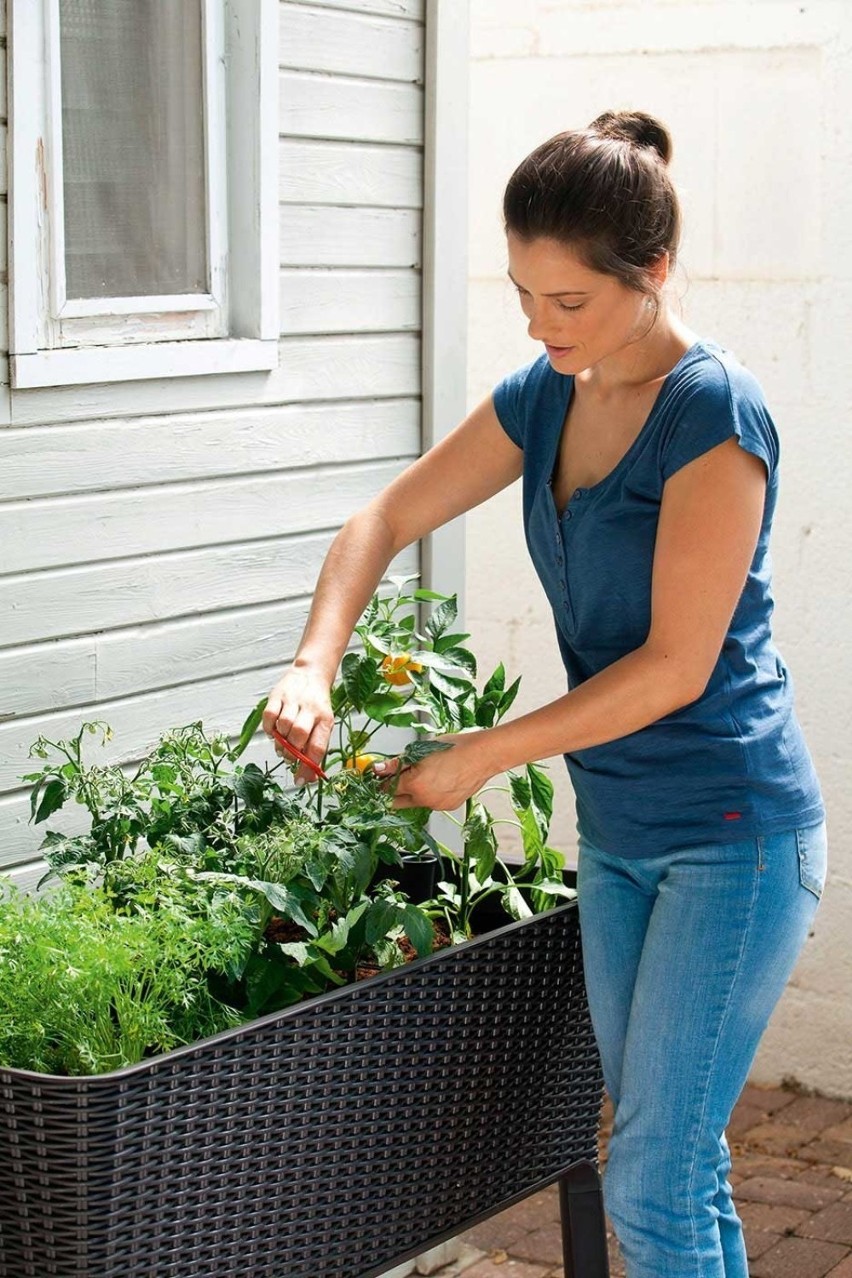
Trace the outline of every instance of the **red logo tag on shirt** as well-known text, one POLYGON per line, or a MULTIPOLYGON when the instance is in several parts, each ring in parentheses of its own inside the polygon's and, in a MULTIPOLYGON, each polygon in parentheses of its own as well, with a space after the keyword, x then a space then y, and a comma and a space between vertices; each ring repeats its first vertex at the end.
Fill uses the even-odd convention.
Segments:
POLYGON ((737 811, 733 811, 731 812, 727 812, 723 814, 725 820, 730 821, 737 820, 741 819, 741 813, 737 811))

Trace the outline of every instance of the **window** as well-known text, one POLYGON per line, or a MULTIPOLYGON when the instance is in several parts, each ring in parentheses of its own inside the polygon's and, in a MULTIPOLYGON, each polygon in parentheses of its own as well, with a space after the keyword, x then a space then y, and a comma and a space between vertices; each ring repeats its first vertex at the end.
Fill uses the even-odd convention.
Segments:
POLYGON ((277 59, 276 0, 11 0, 11 347, 13 387, 31 387, 272 368, 277 362, 277 59))

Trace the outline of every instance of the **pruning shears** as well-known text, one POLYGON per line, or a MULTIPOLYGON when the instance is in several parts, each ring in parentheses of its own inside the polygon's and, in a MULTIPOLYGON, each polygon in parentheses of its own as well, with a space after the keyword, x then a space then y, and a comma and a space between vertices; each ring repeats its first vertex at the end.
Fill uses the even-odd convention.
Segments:
POLYGON ((279 733, 275 728, 272 728, 272 734, 277 743, 281 745, 284 749, 313 772, 318 779, 324 780, 328 780, 328 775, 321 766, 317 764, 302 751, 279 733))

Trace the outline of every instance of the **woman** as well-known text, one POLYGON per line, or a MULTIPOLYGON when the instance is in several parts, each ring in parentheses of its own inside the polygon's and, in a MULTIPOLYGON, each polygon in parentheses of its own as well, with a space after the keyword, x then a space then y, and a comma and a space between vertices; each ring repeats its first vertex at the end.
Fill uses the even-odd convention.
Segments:
POLYGON ((328 553, 298 656, 271 693, 264 720, 321 761, 331 732, 329 688, 356 621, 394 554, 523 476, 525 529, 530 552, 551 604, 570 692, 497 728, 452 736, 453 749, 430 756, 400 777, 396 805, 452 809, 503 770, 563 752, 576 794, 579 837, 578 896, 590 1007, 615 1114, 603 1194, 632 1278, 747 1278, 746 1251, 728 1180, 730 1157, 724 1131, 763 1032, 807 934, 825 881, 825 816, 816 775, 793 710, 790 677, 772 641, 768 543, 778 484, 778 439, 758 384, 727 351, 691 332, 668 308, 664 286, 676 259, 681 215, 667 167, 671 140, 663 125, 643 113, 606 113, 585 130, 561 134, 538 148, 514 172, 503 199, 510 274, 542 357, 509 377, 458 427, 345 524, 328 553))

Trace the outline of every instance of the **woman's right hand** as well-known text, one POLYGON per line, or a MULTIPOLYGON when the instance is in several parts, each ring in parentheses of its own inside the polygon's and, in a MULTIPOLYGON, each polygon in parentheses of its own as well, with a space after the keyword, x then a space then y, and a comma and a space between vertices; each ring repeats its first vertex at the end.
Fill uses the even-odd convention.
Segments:
MULTIPOLYGON (((294 665, 289 667, 273 688, 262 717, 263 730, 272 737, 273 728, 320 766, 328 747, 334 721, 330 700, 330 688, 327 680, 312 668, 294 665)), ((316 775, 303 764, 299 764, 295 774, 296 785, 316 779, 316 775)), ((276 744, 276 752, 283 755, 284 751, 276 744)))

